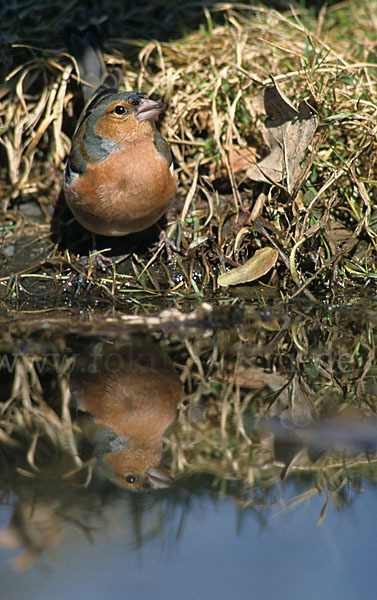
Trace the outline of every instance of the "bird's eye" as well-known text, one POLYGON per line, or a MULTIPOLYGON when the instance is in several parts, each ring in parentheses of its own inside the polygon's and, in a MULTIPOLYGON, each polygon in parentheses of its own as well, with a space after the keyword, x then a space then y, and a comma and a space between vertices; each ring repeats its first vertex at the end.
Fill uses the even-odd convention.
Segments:
POLYGON ((134 484, 137 480, 137 476, 135 475, 127 475, 129 476, 125 476, 124 478, 126 482, 126 483, 130 484, 134 484))
POLYGON ((118 115, 123 115, 126 111, 125 107, 122 105, 118 105, 114 108, 113 112, 117 114, 118 115))

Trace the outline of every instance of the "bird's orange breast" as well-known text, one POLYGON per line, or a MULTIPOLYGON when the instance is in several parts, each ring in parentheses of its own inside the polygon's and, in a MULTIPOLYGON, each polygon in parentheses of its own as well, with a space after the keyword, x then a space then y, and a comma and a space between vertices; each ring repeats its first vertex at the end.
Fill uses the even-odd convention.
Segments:
POLYGON ((112 236, 124 235, 146 229, 158 221, 167 208, 176 190, 178 178, 171 173, 167 159, 157 151, 152 140, 147 143, 134 144, 133 148, 111 154, 106 160, 96 163, 88 163, 86 173, 80 176, 66 191, 67 202, 73 213, 82 225, 95 233, 112 236))

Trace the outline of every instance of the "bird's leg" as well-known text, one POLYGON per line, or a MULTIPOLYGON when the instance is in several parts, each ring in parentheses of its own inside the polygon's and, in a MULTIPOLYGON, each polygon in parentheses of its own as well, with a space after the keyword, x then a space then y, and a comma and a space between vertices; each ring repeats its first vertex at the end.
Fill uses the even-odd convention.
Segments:
POLYGON ((158 252, 161 248, 165 247, 167 255, 167 259, 169 262, 172 258, 172 253, 174 252, 182 255, 186 254, 182 248, 178 248, 174 241, 170 238, 168 236, 165 230, 157 223, 157 226, 159 230, 159 241, 151 247, 151 251, 158 252))
POLYGON ((110 250, 110 247, 104 250, 98 251, 97 248, 97 241, 96 234, 92 232, 92 252, 90 253, 90 257, 93 265, 99 267, 101 271, 105 271, 109 268, 113 268, 113 262, 112 258, 104 256, 102 253, 110 250))

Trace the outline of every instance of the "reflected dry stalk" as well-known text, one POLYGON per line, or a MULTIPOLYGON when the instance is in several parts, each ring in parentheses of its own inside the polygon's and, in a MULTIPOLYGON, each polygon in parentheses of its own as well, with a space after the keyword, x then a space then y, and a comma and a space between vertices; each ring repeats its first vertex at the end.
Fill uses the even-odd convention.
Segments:
MULTIPOLYGON (((372 358, 374 350, 371 334, 375 327, 363 313, 321 311, 314 307, 310 313, 285 314, 249 311, 237 326, 215 331, 216 335, 199 335, 200 327, 188 329, 183 339, 181 330, 173 330, 161 340, 162 321, 150 335, 173 358, 185 391, 177 426, 164 436, 165 463, 179 483, 192 476, 210 475, 213 479, 213 490, 226 495, 234 484, 238 486, 236 501, 243 506, 271 507, 276 504, 282 478, 299 487, 301 491, 283 506, 292 507, 314 493, 323 493, 326 506, 329 499, 340 506, 348 501, 350 485, 357 493, 362 476, 376 479, 376 435, 373 439, 373 421, 377 375, 372 358), (356 448, 331 450, 326 428, 340 439, 349 439, 356 448), (312 442, 321 438, 322 442, 318 447, 312 442)), ((94 461, 79 457, 77 443, 81 435, 72 411, 70 376, 78 355, 72 353, 70 336, 66 339, 46 318, 45 336, 35 343, 36 330, 29 321, 18 334, 29 349, 29 354, 17 355, 13 371, 8 371, 9 400, 3 402, 0 425, 3 475, 14 468, 21 478, 35 482, 57 478, 71 487, 88 486, 94 461), (43 359, 43 348, 52 348, 59 352, 43 359), (48 389, 54 390, 51 399, 48 394, 48 389)), ((3 341, 1 377, 6 381, 5 358, 6 346, 3 341)), ((83 349, 88 345, 90 331, 82 327, 83 349)), ((117 321, 117 336, 108 336, 108 342, 119 337, 121 320, 117 321)), ((105 327, 92 330, 97 339, 99 330, 105 335, 105 327)))
MULTIPOLYGON (((376 46, 372 15, 377 19, 375 3, 345 3, 338 7, 323 7, 318 18, 292 8, 286 13, 234 3, 221 5, 195 13, 195 5, 187 2, 186 15, 202 25, 169 42, 117 38, 108 40, 106 63, 122 65, 126 89, 141 90, 162 98, 170 104, 162 125, 172 149, 180 183, 177 199, 168 216, 167 231, 186 255, 184 265, 179 255, 175 258, 180 279, 174 277, 161 249, 142 260, 135 254, 128 260, 134 263, 126 282, 116 263, 112 278, 89 267, 79 267, 91 285, 91 293, 115 302, 127 301, 136 288, 161 293, 160 266, 166 271, 164 285, 178 295, 216 287, 219 274, 244 263, 258 250, 266 246, 266 238, 254 225, 254 209, 262 190, 265 197, 260 216, 275 229, 269 233, 282 254, 289 257, 289 265, 280 258, 276 269, 262 280, 282 290, 288 299, 304 291, 313 298, 341 288, 372 285, 375 277, 376 223, 377 218, 375 186, 376 157, 375 108, 377 101, 377 80, 374 61, 376 46), (269 73, 293 106, 310 106, 311 115, 318 114, 318 129, 303 161, 289 167, 292 141, 285 130, 282 140, 286 176, 281 182, 255 183, 248 177, 256 161, 264 160, 269 151, 263 138, 263 119, 257 97, 271 82, 269 73), (337 34, 339 23, 342 29, 342 39, 337 34)), ((47 234, 52 210, 61 187, 64 160, 68 152, 75 116, 77 67, 64 50, 52 48, 51 32, 38 30, 39 47, 16 45, 14 58, 0 91, 2 161, 3 245, 5 249, 27 235, 47 234), (29 198, 38 204, 43 215, 42 223, 29 220, 23 213, 23 203, 29 198)), ((49 278, 48 284, 59 292, 66 289, 65 281, 71 277, 70 292, 74 295, 79 277, 74 253, 64 254, 52 243, 41 258, 37 256, 32 269, 13 267, 13 272, 49 278)), ((2 281, 9 283, 8 296, 23 295, 22 283, 6 273, 2 281)), ((147 9, 153 12, 158 2, 147 9)))
MULTIPOLYGON (((25 477, 35 479, 44 473, 40 463, 41 457, 47 454, 54 462, 55 476, 67 477, 86 470, 88 466, 79 458, 75 437, 79 431, 71 421, 68 405, 70 395, 67 386, 67 378, 69 374, 71 358, 66 360, 66 365, 62 361, 56 374, 59 385, 62 393, 60 415, 51 408, 44 398, 44 392, 41 386, 41 375, 45 374, 47 369, 55 373, 55 366, 53 362, 49 364, 45 358, 18 355, 9 358, 14 360, 11 368, 14 372, 12 389, 9 400, 1 405, 0 427, 2 432, 2 443, 5 449, 14 447, 25 452, 25 459, 24 466, 18 466, 17 471, 25 477), (60 465, 56 463, 56 459, 60 454, 69 458, 62 461, 60 465)), ((53 467, 48 466, 48 470, 53 467)))
MULTIPOLYGON (((346 500, 345 487, 350 485, 357 491, 360 472, 374 473, 376 464, 376 434, 369 452, 365 452, 356 446, 355 450, 330 452, 324 446, 319 453, 315 445, 306 447, 299 438, 280 426, 286 437, 280 441, 270 426, 261 425, 267 417, 280 416, 304 434, 318 440, 321 433, 321 420, 316 434, 317 420, 331 414, 340 415, 334 419, 335 427, 333 435, 344 435, 343 423, 354 423, 353 439, 368 439, 376 420, 360 420, 361 414, 373 415, 373 398, 367 390, 357 396, 363 412, 347 412, 355 392, 361 385, 354 381, 364 380, 367 372, 373 378, 369 359, 371 350, 361 334, 355 346, 364 356, 351 361, 356 369, 345 363, 344 359, 351 356, 346 349, 350 338, 337 331, 336 323, 328 324, 334 336, 329 346, 320 344, 313 355, 303 334, 307 332, 302 315, 297 315, 278 348, 264 358, 271 360, 267 370, 264 362, 260 366, 251 359, 256 353, 251 345, 253 328, 248 329, 248 337, 233 356, 227 333, 221 335, 215 361, 204 361, 209 352, 210 341, 191 344, 185 376, 190 372, 187 409, 181 413, 179 427, 167 441, 172 457, 172 463, 177 475, 197 474, 204 472, 213 474, 219 490, 227 488, 226 481, 239 481, 244 488, 240 500, 243 506, 254 504, 262 489, 268 495, 272 494, 281 478, 300 481, 304 473, 309 487, 288 502, 287 508, 292 508, 298 503, 315 494, 324 492, 327 504, 329 498, 340 507, 346 500), (299 331, 296 324, 299 318, 301 323, 299 331), (285 360, 287 372, 283 374, 285 360)), ((268 340, 274 335, 266 326, 264 331, 255 323, 259 347, 269 348, 268 340)), ((312 320, 310 327, 311 335, 321 324, 312 320)))

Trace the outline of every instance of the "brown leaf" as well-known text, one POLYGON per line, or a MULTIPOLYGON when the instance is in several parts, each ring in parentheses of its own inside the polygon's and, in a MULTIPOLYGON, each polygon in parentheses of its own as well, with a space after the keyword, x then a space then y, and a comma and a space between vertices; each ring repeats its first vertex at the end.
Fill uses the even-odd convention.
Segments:
POLYGON ((326 229, 324 233, 326 239, 329 244, 332 254, 335 254, 340 245, 347 241, 352 235, 352 230, 347 228, 339 221, 335 219, 331 219, 328 223, 326 229))
POLYGON ((253 257, 247 261, 244 265, 231 270, 221 275, 218 279, 218 284, 225 287, 232 285, 236 285, 256 280, 266 274, 276 263, 278 256, 278 249, 267 247, 256 251, 253 257))
POLYGON ((257 197, 257 198, 254 203, 253 208, 251 214, 251 220, 254 222, 256 218, 261 216, 266 199, 266 195, 262 193, 257 197))
POLYGON ((229 150, 229 162, 233 169, 234 173, 245 170, 251 166, 255 162, 256 156, 256 149, 252 147, 242 148, 236 148, 234 147, 229 150))
POLYGON ((312 420, 310 390, 304 386, 302 380, 295 375, 292 381, 291 408, 291 419, 295 426, 302 427, 307 426, 312 420))
POLYGON ((301 170, 301 165, 305 152, 313 137, 318 124, 318 117, 312 108, 304 101, 300 102, 298 111, 293 107, 280 91, 275 82, 264 89, 264 104, 267 117, 264 126, 263 135, 271 153, 261 161, 248 169, 246 173, 248 177, 256 181, 270 179, 277 182, 286 176, 288 192, 292 192, 301 170))
MULTIPOLYGON (((242 148, 233 146, 229 148, 225 147, 226 152, 227 151, 229 163, 234 173, 245 171, 255 163, 257 154, 256 149, 252 147, 242 148)), ((215 174, 209 179, 214 179, 216 173, 216 177, 228 177, 228 172, 224 158, 220 159, 218 167, 216 162, 211 163, 210 170, 215 174)))

